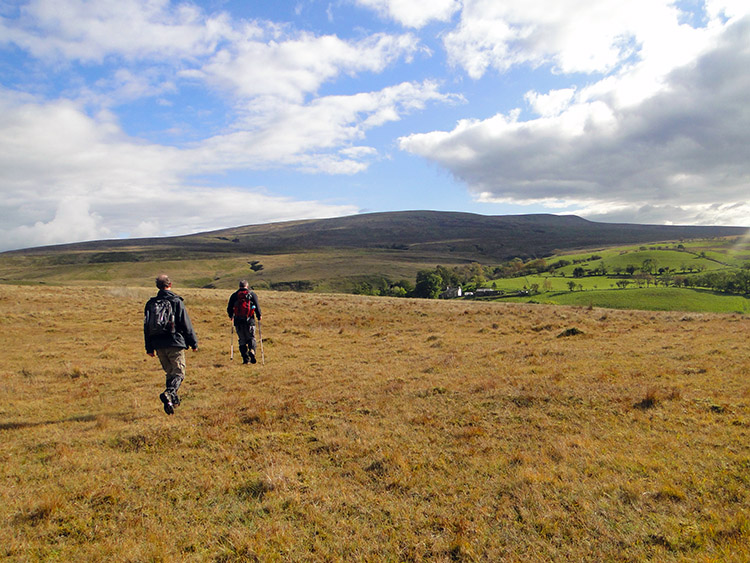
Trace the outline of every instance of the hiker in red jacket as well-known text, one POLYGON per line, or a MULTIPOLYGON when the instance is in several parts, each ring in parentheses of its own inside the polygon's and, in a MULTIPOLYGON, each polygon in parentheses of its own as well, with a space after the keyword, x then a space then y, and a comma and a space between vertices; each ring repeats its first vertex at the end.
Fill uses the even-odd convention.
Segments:
POLYGON ((255 336, 256 328, 255 317, 260 323, 261 317, 261 311, 255 291, 250 290, 246 280, 240 280, 239 289, 230 296, 227 307, 227 314, 233 321, 238 337, 239 349, 243 359, 243 364, 256 363, 256 341, 255 336))

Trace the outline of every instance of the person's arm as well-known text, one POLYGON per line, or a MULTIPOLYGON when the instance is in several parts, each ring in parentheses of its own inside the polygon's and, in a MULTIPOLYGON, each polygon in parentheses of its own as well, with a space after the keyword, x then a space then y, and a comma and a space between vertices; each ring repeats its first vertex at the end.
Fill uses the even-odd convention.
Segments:
POLYGON ((257 296, 255 292, 251 292, 251 299, 253 304, 255 308, 255 313, 258 320, 262 319, 261 318, 261 311, 259 303, 257 296))
POLYGON ((198 340, 194 330, 187 310, 183 302, 179 300, 179 326, 182 334, 185 339, 186 345, 194 350, 197 350, 198 344, 198 340))
POLYGON ((234 307, 237 296, 236 292, 230 296, 227 307, 227 315, 231 320, 234 316, 234 307))
POLYGON ((149 308, 148 301, 144 309, 144 340, 146 352, 149 356, 154 356, 154 348, 150 336, 148 332, 148 322, 149 308))

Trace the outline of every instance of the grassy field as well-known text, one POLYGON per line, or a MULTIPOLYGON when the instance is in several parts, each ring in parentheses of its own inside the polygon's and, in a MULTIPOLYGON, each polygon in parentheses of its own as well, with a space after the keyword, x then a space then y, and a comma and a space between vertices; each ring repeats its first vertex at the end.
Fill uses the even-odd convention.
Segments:
POLYGON ((598 290, 594 278, 589 280, 588 286, 584 283, 584 291, 570 291, 559 288, 546 292, 524 297, 505 297, 497 300, 508 302, 582 306, 618 309, 634 309, 646 311, 660 311, 718 313, 733 313, 748 314, 750 310, 750 300, 747 296, 722 294, 702 289, 652 287, 646 288, 612 289, 598 290))
POLYGON ((145 258, 139 261, 118 261, 95 263, 82 263, 67 255, 60 257, 61 263, 52 255, 32 255, 0 254, 0 284, 96 285, 114 283, 136 286, 150 283, 154 271, 168 271, 183 281, 182 287, 201 288, 211 285, 217 288, 234 289, 239 278, 246 278, 257 288, 268 288, 274 283, 303 280, 312 283, 318 291, 333 292, 350 290, 359 281, 387 276, 395 282, 404 278, 414 281, 417 271, 435 266, 423 256, 388 250, 335 249, 301 253, 228 255, 216 254, 198 258, 183 259, 145 258), (253 272, 251 266, 255 261, 263 268, 253 272), (73 263, 65 262, 69 257, 73 263))
POLYGON ((621 309, 635 309, 659 311, 709 312, 724 313, 736 313, 747 314, 750 306, 750 300, 744 296, 719 294, 706 290, 675 288, 650 288, 648 289, 631 289, 608 291, 574 292, 561 293, 554 295, 542 295, 538 302, 566 305, 590 306, 621 309))
POLYGON ((142 307, 152 288, 0 286, 0 497, 0 558, 9 561, 446 561, 749 561, 750 557, 750 387, 747 338, 750 322, 745 316, 627 311, 521 304, 415 300, 261 291, 265 365, 246 366, 229 360, 230 327, 224 313, 228 291, 183 289, 178 278, 174 290, 183 295, 201 341, 198 352, 188 352, 188 373, 176 415, 166 416, 158 399, 164 378, 156 360, 145 355, 142 342, 142 307))
MULTIPOLYGON (((624 249, 619 247, 609 250, 570 255, 561 255, 547 260, 552 263, 558 258, 583 261, 577 264, 572 264, 559 269, 557 273, 572 277, 575 268, 580 267, 587 269, 594 269, 602 265, 612 274, 618 267, 624 272, 629 265, 635 266, 639 271, 645 260, 652 260, 657 268, 668 268, 676 272, 683 272, 704 270, 705 271, 720 269, 726 267, 727 257, 714 252, 712 259, 708 254, 704 256, 673 250, 654 250, 624 249), (592 256, 601 257, 591 261, 592 256)), ((733 264, 737 261, 731 260, 733 264)))
POLYGON ((636 245, 627 245, 589 250, 582 252, 565 252, 546 259, 550 264, 562 258, 572 264, 557 269, 556 273, 571 277, 575 268, 595 269, 603 266, 609 273, 624 271, 629 266, 635 266, 638 271, 646 260, 651 260, 655 272, 661 268, 667 268, 673 273, 681 274, 732 268, 740 268, 750 260, 750 240, 745 237, 717 237, 708 239, 658 242, 636 245))

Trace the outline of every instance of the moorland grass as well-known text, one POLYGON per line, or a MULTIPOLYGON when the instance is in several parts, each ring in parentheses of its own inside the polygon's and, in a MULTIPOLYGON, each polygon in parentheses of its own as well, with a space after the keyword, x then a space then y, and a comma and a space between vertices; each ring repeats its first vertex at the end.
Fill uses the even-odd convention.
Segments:
POLYGON ((405 279, 414 281, 419 270, 435 267, 434 261, 418 255, 379 249, 358 250, 354 249, 326 249, 319 252, 296 252, 268 255, 253 254, 201 257, 181 260, 177 259, 166 260, 158 256, 144 256, 144 260, 100 263, 56 263, 54 254, 35 256, 18 255, 10 253, 0 254, 0 284, 36 283, 50 285, 91 285, 115 283, 138 287, 150 282, 154 271, 168 271, 176 278, 182 279, 182 287, 202 288, 210 284, 217 288, 234 289, 239 278, 246 278, 258 288, 269 288, 274 283, 303 280, 311 282, 319 290, 350 291, 355 284, 350 280, 355 277, 365 280, 388 278, 394 281, 405 279), (257 261, 263 268, 253 272, 250 264, 257 261))
POLYGON ((261 291, 265 365, 246 366, 229 360, 230 328, 224 312, 228 291, 182 289, 177 279, 174 289, 184 296, 200 339, 200 351, 188 354, 188 373, 176 415, 166 416, 158 399, 164 375, 142 347, 142 306, 152 289, 0 286, 0 438, 0 557, 9 561, 744 561, 750 560, 750 392, 746 338, 750 321, 741 315, 667 313, 524 304, 430 301, 261 291))

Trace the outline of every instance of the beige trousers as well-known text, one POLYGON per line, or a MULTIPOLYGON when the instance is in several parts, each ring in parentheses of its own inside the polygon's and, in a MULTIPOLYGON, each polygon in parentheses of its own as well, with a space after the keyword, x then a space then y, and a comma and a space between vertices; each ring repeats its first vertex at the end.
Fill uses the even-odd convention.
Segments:
POLYGON ((155 350, 157 355, 165 372, 166 378, 165 390, 177 392, 185 376, 186 366, 186 362, 185 349, 178 347, 169 347, 155 350))

